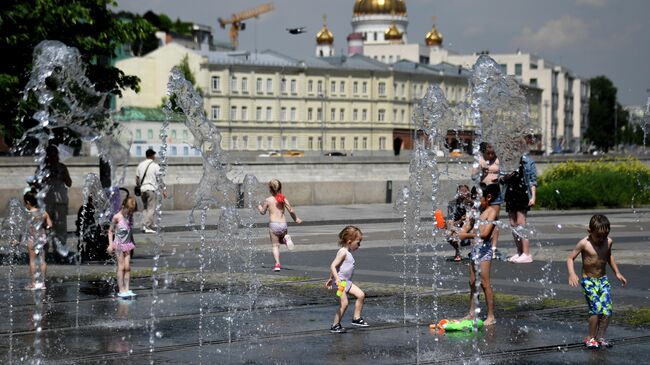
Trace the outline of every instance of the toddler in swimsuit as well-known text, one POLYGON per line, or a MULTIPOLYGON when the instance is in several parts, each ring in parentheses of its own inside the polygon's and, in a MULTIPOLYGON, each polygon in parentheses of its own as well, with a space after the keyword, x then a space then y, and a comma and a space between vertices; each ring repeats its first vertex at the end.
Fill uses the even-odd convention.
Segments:
POLYGON ((351 252, 356 250, 360 247, 363 236, 359 228, 355 226, 346 226, 339 234, 339 244, 341 247, 338 251, 336 256, 330 266, 330 276, 326 284, 327 289, 337 288, 342 280, 346 282, 344 291, 340 297, 340 306, 335 315, 333 324, 329 331, 333 333, 343 333, 347 330, 342 326, 340 322, 348 306, 348 292, 357 298, 352 321, 352 325, 359 327, 368 327, 369 325, 361 316, 363 306, 365 297, 365 293, 356 285, 352 281, 355 261, 351 252))
POLYGON ((610 223, 606 216, 597 214, 590 219, 588 236, 579 241, 574 249, 567 258, 567 266, 569 274, 569 285, 575 287, 581 285, 589 308, 588 335, 585 339, 585 346, 590 349, 597 349, 601 347, 611 347, 612 343, 604 339, 604 335, 609 323, 612 312, 611 289, 606 273, 606 266, 609 262, 616 277, 625 286, 627 282, 626 278, 620 273, 612 252, 613 241, 608 236, 610 229, 610 223), (577 276, 574 269, 574 259, 581 254, 583 264, 582 269, 582 279, 577 276))
POLYGON ((480 283, 485 295, 487 310, 487 316, 484 322, 484 326, 495 324, 494 307, 494 298, 490 280, 491 261, 493 257, 493 252, 492 243, 495 231, 495 222, 498 218, 499 207, 494 202, 498 197, 500 193, 500 189, 498 184, 485 185, 481 185, 482 194, 480 200, 480 211, 478 229, 474 229, 474 222, 470 221, 462 228, 458 235, 460 239, 475 239, 472 245, 471 260, 469 267, 470 303, 469 314, 464 319, 474 319, 476 311, 476 302, 475 298, 478 294, 476 284, 476 275, 480 275, 481 282, 480 283))
POLYGON ((130 262, 132 250, 135 248, 132 231, 133 214, 137 209, 137 203, 134 197, 127 197, 124 200, 120 211, 113 216, 108 232, 109 244, 107 248, 108 253, 115 253, 117 264, 117 273, 116 273, 118 288, 118 297, 123 298, 134 297, 136 294, 129 289, 130 279, 130 262))
POLYGON ((282 193, 282 186, 280 181, 276 179, 272 179, 268 184, 271 195, 262 202, 258 207, 260 214, 264 215, 269 210, 269 233, 272 245, 272 253, 275 260, 274 271, 281 271, 279 247, 280 243, 285 244, 291 251, 294 246, 293 242, 287 232, 288 228, 285 215, 285 209, 288 211, 295 223, 299 224, 303 221, 296 216, 295 210, 286 197, 282 193))

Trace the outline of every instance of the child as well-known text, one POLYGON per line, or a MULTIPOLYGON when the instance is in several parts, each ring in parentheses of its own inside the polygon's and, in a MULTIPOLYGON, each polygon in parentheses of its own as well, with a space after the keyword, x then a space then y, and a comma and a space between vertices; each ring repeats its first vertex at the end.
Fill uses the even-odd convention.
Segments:
POLYGON ((45 289, 45 278, 47 267, 44 255, 45 248, 45 244, 47 240, 47 235, 45 231, 51 229, 53 223, 48 213, 39 209, 35 192, 29 191, 23 196, 25 206, 31 217, 31 223, 29 229, 27 245, 29 258, 29 270, 31 278, 31 284, 25 288, 31 290, 45 289), (40 267, 42 278, 41 282, 36 283, 36 259, 37 255, 41 255, 40 267))
POLYGON ((606 216, 597 214, 590 219, 588 231, 589 235, 578 242, 575 248, 569 255, 567 261, 567 266, 569 274, 569 286, 576 287, 580 284, 585 295, 589 309, 588 330, 588 336, 585 340, 585 346, 590 349, 596 349, 600 347, 612 347, 611 343, 604 339, 605 332, 608 326, 612 312, 612 305, 610 293, 611 288, 606 273, 606 266, 608 262, 618 280, 622 282, 624 287, 627 283, 627 279, 620 273, 611 251, 613 242, 608 236, 610 229, 610 223, 606 216), (582 269, 582 277, 580 280, 574 271, 574 259, 581 254, 583 264, 582 269))
POLYGON ((282 186, 280 181, 276 179, 272 179, 268 184, 271 195, 262 204, 258 205, 258 211, 263 215, 269 210, 269 232, 272 245, 272 251, 275 261, 273 271, 281 271, 279 245, 279 243, 286 244, 291 251, 294 246, 290 236, 287 233, 287 224, 285 214, 285 209, 287 210, 296 224, 301 224, 302 220, 295 215, 295 210, 290 203, 282 193, 282 186))
POLYGON ((112 217, 108 233, 109 244, 107 250, 109 254, 115 251, 117 262, 117 273, 116 273, 118 288, 118 296, 122 298, 127 297, 132 297, 136 295, 133 291, 129 290, 130 278, 130 267, 131 251, 135 248, 132 231, 133 218, 133 214, 137 209, 137 203, 135 197, 126 197, 122 204, 121 210, 112 217))
POLYGON ((446 233, 448 243, 455 249, 455 255, 452 261, 461 262, 460 247, 463 246, 467 246, 470 244, 469 240, 460 240, 457 235, 457 231, 462 227, 467 217, 467 212, 471 209, 473 201, 470 193, 470 189, 465 183, 457 186, 456 198, 449 202, 447 212, 447 221, 446 225, 447 229, 446 233))
POLYGON ((340 322, 348 306, 348 300, 347 293, 350 293, 356 297, 356 301, 354 313, 352 321, 352 325, 360 327, 368 327, 369 325, 361 316, 365 295, 363 291, 351 281, 354 271, 354 265, 355 261, 351 253, 359 248, 363 237, 360 229, 355 226, 350 225, 345 227, 339 234, 339 244, 342 248, 339 249, 335 258, 330 266, 330 276, 326 284, 327 289, 338 288, 341 281, 346 281, 345 289, 340 298, 340 307, 335 314, 333 324, 329 331, 333 333, 343 333, 347 330, 341 326, 340 322))
POLYGON ((474 222, 471 220, 463 227, 459 233, 460 240, 478 238, 478 242, 474 242, 472 248, 471 257, 472 261, 469 266, 470 305, 469 315, 463 319, 474 319, 475 313, 475 303, 474 296, 477 290, 475 286, 476 280, 476 264, 480 269, 481 286, 484 292, 487 308, 487 316, 483 324, 487 326, 495 324, 494 307, 494 300, 493 293, 490 281, 490 275, 491 261, 493 257, 493 251, 492 242, 495 231, 495 222, 498 217, 498 205, 494 205, 494 201, 500 195, 500 186, 496 184, 486 185, 482 185, 482 194, 480 198, 480 205, 479 226, 476 234, 473 230, 474 222))

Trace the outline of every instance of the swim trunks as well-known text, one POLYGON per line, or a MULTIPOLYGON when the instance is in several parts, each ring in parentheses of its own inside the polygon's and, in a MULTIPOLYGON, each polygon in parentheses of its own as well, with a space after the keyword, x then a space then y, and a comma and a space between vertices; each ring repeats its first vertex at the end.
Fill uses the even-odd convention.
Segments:
POLYGON ((582 286, 589 309, 589 315, 605 315, 610 316, 612 313, 611 288, 607 276, 605 276, 598 278, 584 277, 580 280, 581 286, 582 286))
POLYGON ((477 262, 490 261, 493 256, 493 252, 491 244, 491 240, 486 240, 481 243, 473 245, 471 251, 471 256, 470 256, 472 260, 477 262))

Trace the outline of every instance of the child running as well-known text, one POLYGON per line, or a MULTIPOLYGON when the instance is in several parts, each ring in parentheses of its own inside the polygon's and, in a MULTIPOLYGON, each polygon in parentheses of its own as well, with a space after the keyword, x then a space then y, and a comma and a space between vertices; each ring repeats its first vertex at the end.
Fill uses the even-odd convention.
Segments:
POLYGON ((478 242, 475 241, 472 246, 471 257, 472 261, 469 266, 470 306, 468 315, 463 319, 474 319, 475 315, 475 302, 474 298, 477 290, 476 285, 476 266, 480 267, 479 268, 481 284, 485 297, 487 308, 487 316, 483 324, 487 326, 495 324, 494 305, 494 298, 490 280, 491 261, 493 257, 493 251, 492 242, 494 238, 495 228, 494 222, 498 219, 499 206, 493 203, 500 193, 500 189, 498 184, 482 185, 482 194, 480 198, 480 210, 478 231, 475 234, 473 230, 474 223, 471 219, 459 232, 459 239, 472 239, 477 238, 478 242))
POLYGON ((369 325, 361 316, 363 306, 365 297, 365 293, 356 285, 351 281, 354 273, 354 265, 355 261, 352 255, 351 251, 356 251, 360 247, 363 236, 361 230, 355 226, 350 225, 345 227, 339 234, 339 245, 341 246, 330 266, 330 276, 326 284, 327 289, 338 288, 342 281, 345 281, 345 288, 343 292, 340 296, 340 306, 335 315, 333 324, 329 331, 333 333, 343 333, 347 331, 340 323, 347 308, 348 304, 348 300, 347 293, 350 293, 356 297, 356 302, 352 321, 352 325, 360 327, 368 327, 369 325))
POLYGON ((130 279, 130 261, 132 251, 135 247, 132 230, 133 220, 133 214, 137 209, 137 203, 135 197, 126 197, 123 202, 120 211, 116 214, 112 218, 108 233, 109 244, 107 250, 109 254, 115 252, 117 263, 117 273, 116 273, 118 288, 118 296, 122 298, 134 297, 136 294, 129 289, 130 279))
POLYGON ((620 273, 612 252, 613 240, 608 237, 610 230, 610 222, 606 216, 598 214, 591 217, 588 230, 589 235, 579 241, 574 249, 569 255, 567 261, 567 267, 569 275, 569 285, 573 287, 581 286, 585 295, 589 309, 588 330, 588 335, 585 339, 585 346, 590 349, 597 349, 601 347, 611 347, 612 343, 605 339, 605 332, 608 326, 612 312, 611 289, 606 273, 606 265, 609 263, 618 280, 625 286, 627 282, 626 278, 620 273), (582 279, 577 276, 574 269, 574 259, 581 253, 582 263, 582 279))
POLYGON ((34 290, 45 289, 45 278, 47 267, 46 261, 44 256, 45 250, 45 244, 47 241, 47 235, 46 230, 51 229, 53 223, 48 213, 39 209, 36 196, 34 192, 29 191, 23 195, 24 204, 30 215, 31 220, 27 239, 27 243, 29 259, 29 270, 31 278, 31 284, 25 288, 29 290, 34 290), (36 280, 36 261, 37 255, 41 255, 40 266, 40 271, 41 279, 38 283, 36 280))
POLYGON ((285 215, 285 209, 288 211, 295 223, 301 224, 302 220, 296 216, 295 210, 288 200, 282 192, 282 186, 280 181, 276 179, 272 179, 268 184, 271 195, 262 202, 258 207, 260 214, 264 215, 269 210, 269 233, 272 246, 272 252, 275 262, 273 271, 281 271, 279 244, 285 244, 289 250, 293 250, 294 245, 290 235, 287 234, 288 228, 285 215))

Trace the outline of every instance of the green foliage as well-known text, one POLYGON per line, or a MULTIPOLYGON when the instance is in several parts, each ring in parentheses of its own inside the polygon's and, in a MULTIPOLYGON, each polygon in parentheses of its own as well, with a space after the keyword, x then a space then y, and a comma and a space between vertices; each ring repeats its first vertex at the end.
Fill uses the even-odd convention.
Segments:
POLYGON ((634 158, 629 157, 622 159, 602 159, 597 161, 583 162, 577 162, 571 161, 557 165, 548 170, 538 179, 537 198, 538 205, 543 208, 554 209, 589 208, 604 206, 609 207, 623 207, 650 203, 650 168, 634 158))
POLYGON ((625 128, 628 124, 628 113, 617 101, 617 90, 613 83, 605 76, 600 76, 590 79, 589 123, 585 137, 599 149, 606 151, 624 140, 623 131, 630 128, 625 128), (616 133, 612 132, 616 129, 616 133))
POLYGON ((77 48, 87 65, 87 77, 94 83, 98 91, 119 95, 123 89, 129 88, 137 91, 139 78, 125 74, 110 64, 117 50, 124 44, 146 39, 154 31, 149 23, 138 16, 130 21, 124 21, 114 15, 110 8, 116 5, 115 0, 34 0, 30 1, 12 0, 3 0, 0 6, 0 48, 3 54, 3 60, 0 64, 0 120, 4 120, 0 127, 10 142, 36 123, 31 118, 35 110, 34 100, 24 100, 21 92, 29 79, 32 66, 33 50, 38 43, 44 40, 58 40, 69 46, 77 48))

